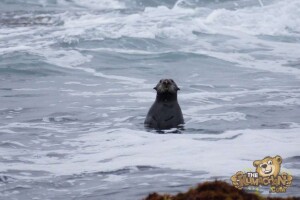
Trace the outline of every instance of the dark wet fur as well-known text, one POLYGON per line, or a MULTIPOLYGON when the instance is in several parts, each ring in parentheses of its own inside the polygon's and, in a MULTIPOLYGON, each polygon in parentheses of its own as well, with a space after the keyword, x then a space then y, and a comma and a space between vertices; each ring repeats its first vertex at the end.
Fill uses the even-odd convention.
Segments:
POLYGON ((182 112, 177 100, 177 92, 179 89, 175 82, 171 79, 162 79, 157 85, 154 89, 158 92, 154 103, 151 107, 144 122, 145 126, 149 128, 153 128, 157 130, 161 130, 173 128, 176 128, 184 123, 182 112))

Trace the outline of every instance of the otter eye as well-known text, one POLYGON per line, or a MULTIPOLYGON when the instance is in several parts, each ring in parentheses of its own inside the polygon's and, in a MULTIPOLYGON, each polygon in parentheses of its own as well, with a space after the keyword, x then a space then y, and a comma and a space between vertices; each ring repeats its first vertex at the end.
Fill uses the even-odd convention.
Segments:
POLYGON ((270 161, 272 160, 268 161, 268 165, 272 165, 272 161, 270 161))

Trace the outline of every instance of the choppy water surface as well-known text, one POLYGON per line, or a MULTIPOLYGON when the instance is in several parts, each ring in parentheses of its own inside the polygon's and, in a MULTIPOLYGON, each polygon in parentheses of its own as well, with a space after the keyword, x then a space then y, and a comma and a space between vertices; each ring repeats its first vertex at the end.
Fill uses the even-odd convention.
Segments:
MULTIPOLYGON (((133 0, 129 1, 103 0, 39 0, 0 0, 0 199, 141 199, 151 191, 176 193, 205 180, 221 179, 227 181, 237 171, 252 168, 252 161, 269 156, 281 155, 284 159, 282 167, 294 176, 294 182, 287 195, 299 195, 300 185, 300 156, 299 152, 300 138, 300 2, 296 0, 273 0, 263 1, 264 7, 258 1, 250 0, 235 1, 231 0, 210 1, 206 0, 133 0), (153 88, 159 79, 172 77, 180 87, 179 100, 186 122, 184 131, 180 134, 161 134, 146 131, 143 126, 143 120, 155 97, 153 88)), ((268 195, 268 190, 261 189, 262 193, 268 195)))

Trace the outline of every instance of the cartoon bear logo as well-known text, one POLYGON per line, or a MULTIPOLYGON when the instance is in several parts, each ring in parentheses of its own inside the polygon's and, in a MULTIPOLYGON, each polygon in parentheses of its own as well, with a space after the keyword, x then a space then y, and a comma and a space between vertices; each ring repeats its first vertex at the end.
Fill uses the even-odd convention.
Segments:
POLYGON ((270 186, 269 192, 273 192, 280 193, 286 192, 287 188, 291 186, 293 178, 291 175, 286 172, 281 172, 282 157, 278 156, 272 157, 268 156, 261 160, 257 160, 253 162, 253 166, 256 168, 255 171, 239 171, 231 177, 232 184, 238 189, 242 189, 245 187, 252 186, 256 187, 263 186, 270 186))
POLYGON ((281 157, 277 155, 278 156, 272 157, 268 156, 261 160, 257 160, 253 162, 254 167, 256 167, 256 171, 260 176, 265 177, 273 176, 276 177, 279 175, 282 161, 282 159, 281 157))

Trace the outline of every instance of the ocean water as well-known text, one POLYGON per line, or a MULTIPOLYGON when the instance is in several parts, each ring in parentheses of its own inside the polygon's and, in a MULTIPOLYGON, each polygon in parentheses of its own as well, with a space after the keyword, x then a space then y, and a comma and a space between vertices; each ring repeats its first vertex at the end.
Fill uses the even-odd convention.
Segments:
POLYGON ((182 191, 203 181, 219 179, 229 182, 232 175, 241 170, 254 169, 251 162, 265 157, 279 155, 283 158, 282 169, 292 174, 295 179, 286 194, 269 194, 267 188, 258 189, 264 195, 276 196, 300 195, 300 0, 118 0, 0 0, 0 199, 89 199, 113 200, 120 199, 141 199, 151 192, 172 193, 182 191), (185 129, 177 134, 167 131, 163 134, 145 130, 143 124, 147 112, 156 97, 153 88, 160 78, 173 78, 181 89, 178 96, 185 120, 185 129))

